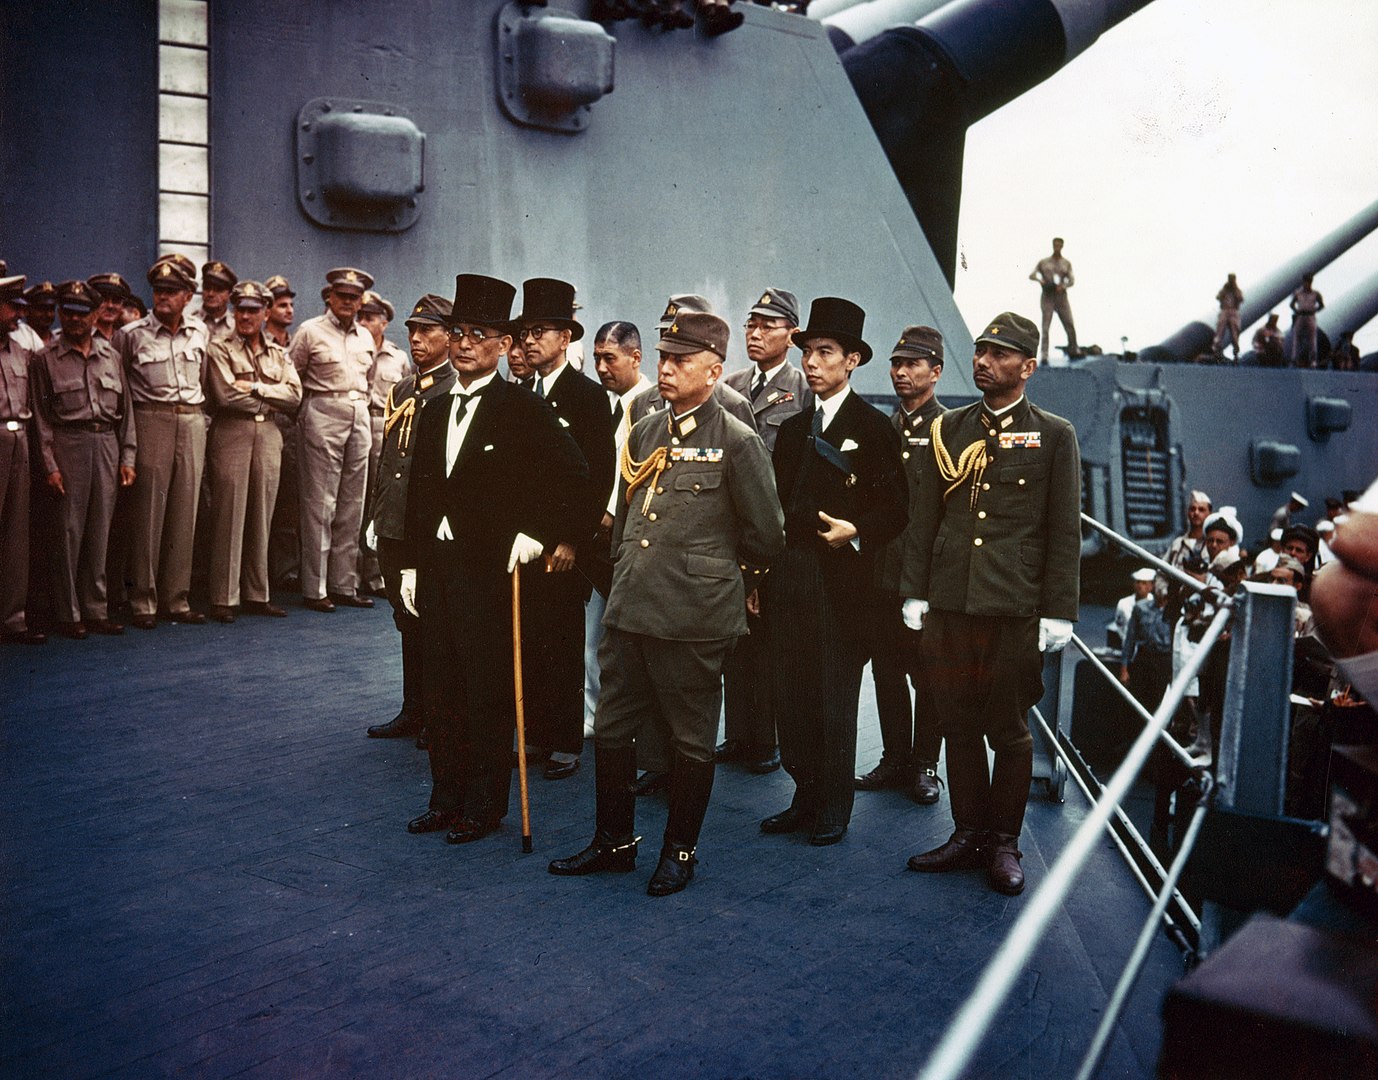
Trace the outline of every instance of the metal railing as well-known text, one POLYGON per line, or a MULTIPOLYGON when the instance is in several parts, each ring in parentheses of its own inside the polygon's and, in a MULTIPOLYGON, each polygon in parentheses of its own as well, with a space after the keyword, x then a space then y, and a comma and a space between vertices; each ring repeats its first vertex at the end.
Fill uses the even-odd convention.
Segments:
MULTIPOLYGON (((1111 684, 1121 691, 1145 725, 1096 799, 1044 718, 1035 709, 1033 717, 1093 807, 1015 921, 920 1073, 918 1080, 956 1080, 967 1070, 992 1024, 1069 895, 1102 834, 1114 819, 1135 837, 1163 879, 1155 891, 1113 828, 1110 833, 1153 903, 1076 1074, 1078 1080, 1090 1080, 1096 1072, 1161 925, 1176 926, 1167 910, 1174 902, 1200 936, 1203 948, 1218 939, 1219 917, 1198 919, 1176 888, 1200 833, 1206 814, 1215 800, 1244 809, 1278 813, 1285 770, 1286 708, 1291 672, 1291 620, 1295 594, 1275 586, 1245 583, 1234 596, 1207 587, 1083 513, 1084 522, 1169 577, 1195 591, 1207 593, 1216 610, 1200 641, 1151 713, 1130 694, 1079 637, 1073 644, 1111 684), (1120 806, 1155 749, 1162 747, 1184 762, 1201 793, 1170 867, 1164 871, 1120 806), (1216 776, 1192 759, 1167 730, 1187 690, 1226 633, 1231 633, 1230 659, 1216 776), (1261 713, 1266 719, 1245 731, 1244 717, 1261 713), (1257 667, 1254 679, 1245 679, 1251 664, 1257 667), (1281 700, 1281 713, 1270 704, 1281 700)), ((1059 710, 1071 707, 1062 699, 1059 710)))

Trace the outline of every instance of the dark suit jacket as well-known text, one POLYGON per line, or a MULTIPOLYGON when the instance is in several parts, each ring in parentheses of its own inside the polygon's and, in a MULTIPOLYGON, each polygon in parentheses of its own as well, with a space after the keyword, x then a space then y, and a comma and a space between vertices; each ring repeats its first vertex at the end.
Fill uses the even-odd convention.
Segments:
POLYGON ((994 422, 981 402, 942 414, 941 438, 954 463, 971 443, 983 443, 989 462, 973 494, 973 480, 967 479, 945 497, 949 482, 942 479, 935 454, 924 455, 915 515, 913 556, 905 562, 900 595, 927 600, 934 609, 980 615, 1077 619, 1079 598, 1081 469, 1076 433, 1069 421, 1035 407, 1025 398, 1010 414, 994 422))
POLYGON ((425 405, 437 396, 444 395, 448 405, 448 392, 456 377, 453 367, 445 363, 421 376, 407 375, 390 390, 387 411, 388 416, 411 397, 417 399, 408 431, 406 419, 400 419, 385 434, 365 522, 373 521, 379 540, 402 540, 406 522, 407 488, 419 436, 420 414, 425 405), (400 443, 404 433, 409 438, 405 447, 400 443))
POLYGON ((903 529, 907 521, 908 492, 900 455, 899 435, 888 419, 854 392, 849 395, 822 436, 848 461, 852 471, 846 475, 819 456, 812 445, 810 433, 816 403, 783 422, 773 457, 778 491, 785 509, 787 538, 791 546, 810 544, 818 549, 827 563, 863 563, 868 586, 874 561, 881 549, 903 529), (857 526, 861 552, 857 553, 850 544, 834 550, 816 538, 822 524, 817 515, 820 510, 857 526))

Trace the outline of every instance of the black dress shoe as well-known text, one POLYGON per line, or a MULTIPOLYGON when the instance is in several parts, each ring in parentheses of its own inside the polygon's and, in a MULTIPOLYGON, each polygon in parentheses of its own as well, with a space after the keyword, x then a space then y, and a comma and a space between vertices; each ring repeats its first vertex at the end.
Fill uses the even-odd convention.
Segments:
POLYGON ((664 790, 668 785, 671 775, 667 772, 648 771, 643 772, 630 786, 631 793, 638 797, 648 796, 664 790))
POLYGON ((400 711, 392 720, 370 726, 366 730, 367 736, 371 738, 396 738, 409 737, 419 734, 421 728, 421 724, 404 711, 400 711))
POLYGON ((168 612, 166 617, 170 622, 187 625, 201 625, 206 623, 207 619, 205 614, 188 609, 186 610, 168 612))
POLYGON ((457 818, 445 838, 448 844, 461 844, 476 841, 495 831, 499 826, 500 822, 497 818, 474 819, 462 816, 457 818))
POLYGON ((407 832, 416 834, 440 831, 451 827, 460 819, 460 811, 456 809, 446 810, 428 809, 425 813, 407 822, 407 832))
POLYGON ((815 815, 812 810, 804 809, 792 804, 789 808, 765 819, 760 823, 761 832, 768 834, 785 834, 810 829, 814 823, 815 815))
POLYGON ((749 772, 758 775, 765 775, 777 770, 782 766, 778 747, 763 748, 753 748, 746 760, 746 767, 749 772))
POLYGON ((722 763, 739 760, 745 756, 748 748, 746 743, 737 739, 728 739, 716 747, 714 755, 715 762, 722 763))
POLYGON ((131 623, 136 629, 145 630, 156 630, 157 622, 155 615, 141 614, 134 614, 131 619, 131 623))
POLYGON ((888 789, 907 789, 911 783, 911 771, 908 766, 899 762, 883 758, 869 773, 854 777, 854 789, 861 791, 878 791, 888 789))
POLYGON ((86 640, 88 636, 88 631, 84 624, 79 622, 62 622, 58 623, 58 630, 63 636, 73 640, 86 640))
POLYGON ((820 822, 815 827, 810 837, 809 843, 814 846, 827 846, 838 843, 847 833, 848 825, 826 824, 820 822))
POLYGON ((923 765, 917 768, 911 795, 914 801, 920 805, 931 805, 937 802, 940 796, 941 779, 937 775, 936 769, 932 766, 923 765))
POLYGON ((46 643, 47 635, 43 632, 26 628, 22 630, 7 630, 0 634, 0 641, 10 644, 18 644, 41 645, 46 643))
POLYGON ((1025 883, 1025 877, 1020 862, 1022 855, 1017 846, 1017 837, 992 833, 987 872, 988 881, 992 889, 1005 895, 1013 896, 1022 893, 1025 883))
POLYGON ((575 774, 581 765, 578 758, 567 762, 557 761, 552 758, 544 764, 543 775, 546 780, 557 780, 566 778, 575 774))
POLYGON ((338 606, 365 609, 370 609, 374 607, 374 601, 366 596, 339 594, 332 594, 329 598, 338 606))
POLYGON ((90 632, 106 636, 121 636, 124 632, 124 626, 107 618, 107 619, 90 620, 85 624, 90 632))
POLYGON ((210 619, 223 624, 232 624, 235 620, 235 615, 232 607, 227 605, 211 605, 208 612, 210 619))
POLYGON ((907 864, 910 870, 922 872, 944 872, 979 868, 983 863, 984 834, 968 829, 957 828, 947 842, 937 848, 911 857, 907 864))
POLYGON ((427 751, 431 748, 427 732, 424 726, 420 730, 415 741, 415 746, 418 750, 427 751))
POLYGON ((658 865, 647 886, 647 894, 656 897, 669 895, 683 890, 692 879, 696 862, 694 849, 667 842, 662 848, 658 865))
POLYGON ((250 601, 243 604, 242 609, 244 614, 249 615, 282 618, 287 616, 287 611, 283 608, 266 601, 250 601))
POLYGON ((580 876, 600 872, 625 873, 634 870, 635 866, 639 836, 616 839, 596 836, 589 846, 571 857, 554 860, 548 866, 549 873, 559 876, 580 876))

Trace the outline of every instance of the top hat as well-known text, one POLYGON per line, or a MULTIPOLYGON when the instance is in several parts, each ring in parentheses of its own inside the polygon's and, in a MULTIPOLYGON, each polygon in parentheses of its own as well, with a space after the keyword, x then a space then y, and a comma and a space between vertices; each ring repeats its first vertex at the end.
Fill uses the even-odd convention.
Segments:
POLYGON ((556 328, 570 330, 571 342, 579 341, 584 334, 583 326, 573 319, 575 290, 572 284, 554 278, 531 278, 522 283, 523 296, 522 311, 515 321, 525 323, 547 323, 556 328))
POLYGON ((516 292, 515 286, 496 278, 475 274, 461 274, 456 276, 455 297, 447 322, 452 326, 459 324, 469 324, 497 329, 507 332, 511 321, 511 308, 516 292))
POLYGON ((836 297, 818 297, 811 303, 808 325, 792 333, 792 343, 801 347, 810 339, 822 337, 834 339, 849 352, 860 352, 862 365, 872 358, 872 348, 860 337, 864 326, 865 312, 859 306, 845 299, 836 297))

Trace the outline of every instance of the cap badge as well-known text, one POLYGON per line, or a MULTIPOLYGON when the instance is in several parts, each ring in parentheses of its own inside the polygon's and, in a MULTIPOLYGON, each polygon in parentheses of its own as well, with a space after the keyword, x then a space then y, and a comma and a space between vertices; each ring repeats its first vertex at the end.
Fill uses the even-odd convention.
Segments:
POLYGON ((357 274, 351 270, 344 274, 341 279, 348 283, 353 284, 358 283, 359 279, 357 274))
POLYGON ((679 328, 677 322, 672 324, 669 328, 669 332, 675 334, 679 333, 679 328))
POLYGON ((758 302, 758 305, 765 305, 771 303, 771 298, 769 292, 763 294, 761 298, 758 302))
POLYGON ((994 325, 988 329, 987 333, 992 336, 999 335, 1000 331, 1000 327, 998 325, 994 325))

